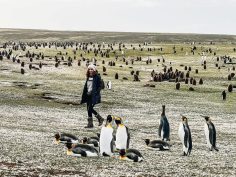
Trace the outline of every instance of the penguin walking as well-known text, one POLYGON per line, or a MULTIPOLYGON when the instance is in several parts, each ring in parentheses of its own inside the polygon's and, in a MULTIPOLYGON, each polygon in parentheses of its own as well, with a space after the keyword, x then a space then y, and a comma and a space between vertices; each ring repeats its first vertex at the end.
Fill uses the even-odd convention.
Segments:
POLYGON ((158 133, 159 137, 164 141, 170 141, 169 137, 170 133, 170 129, 168 120, 165 114, 165 105, 162 105, 162 112, 159 126, 158 133))
POLYGON ((56 133, 54 136, 56 140, 56 144, 62 143, 66 143, 68 140, 72 140, 70 141, 74 144, 79 143, 79 141, 78 137, 77 137, 74 135, 67 133, 56 133))
POLYGON ((170 146, 167 142, 160 140, 156 140, 150 141, 150 139, 145 139, 145 142, 148 147, 158 150, 162 151, 166 150, 170 150, 170 146))
POLYGON ((211 117, 205 116, 201 116, 204 117, 206 121, 204 127, 205 137, 206 135, 207 146, 209 147, 210 151, 214 150, 219 151, 217 147, 216 149, 216 131, 215 127, 210 118, 211 117))
POLYGON ((183 153, 184 151, 183 156, 185 156, 190 155, 192 148, 192 142, 191 133, 188 123, 188 119, 184 116, 182 116, 182 121, 179 126, 179 132, 178 130, 179 137, 182 143, 183 147, 183 153))
POLYGON ((142 155, 138 150, 134 149, 130 149, 124 150, 126 149, 121 149, 119 152, 119 158, 120 160, 124 160, 136 162, 140 162, 144 160, 142 159, 144 159, 142 155))
POLYGON ((99 136, 99 140, 100 144, 99 145, 100 151, 100 155, 105 156, 112 156, 114 151, 113 150, 114 143, 113 140, 113 134, 112 121, 113 119, 111 115, 108 115, 107 118, 105 126, 102 127, 101 132, 99 136))
POLYGON ((115 120, 116 126, 117 124, 116 138, 115 145, 117 150, 126 149, 130 148, 129 147, 130 137, 128 126, 127 128, 122 122, 122 119, 118 117, 116 117, 115 120))
POLYGON ((69 155, 79 157, 96 157, 98 156, 98 152, 96 148, 92 146, 85 144, 73 144, 71 140, 67 140, 66 144, 67 150, 67 155, 69 155))

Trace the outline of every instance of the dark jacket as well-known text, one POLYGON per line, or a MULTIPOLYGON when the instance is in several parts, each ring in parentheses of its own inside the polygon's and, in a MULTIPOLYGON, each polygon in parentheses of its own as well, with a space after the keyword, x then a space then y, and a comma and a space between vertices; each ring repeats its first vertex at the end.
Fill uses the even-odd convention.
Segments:
MULTIPOLYGON (((97 104, 101 102, 101 97, 100 93, 101 87, 101 80, 100 76, 96 74, 93 78, 93 82, 92 95, 91 93, 92 97, 92 103, 93 105, 97 104)), ((87 88, 87 84, 88 78, 87 79, 84 86, 82 97, 81 104, 86 103, 87 103, 88 99, 87 90, 88 92, 87 88)))

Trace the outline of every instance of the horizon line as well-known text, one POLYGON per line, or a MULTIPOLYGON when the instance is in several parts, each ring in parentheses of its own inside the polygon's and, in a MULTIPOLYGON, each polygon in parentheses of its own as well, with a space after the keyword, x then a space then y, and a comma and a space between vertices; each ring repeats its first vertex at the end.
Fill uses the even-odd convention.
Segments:
POLYGON ((90 33, 90 32, 107 33, 138 33, 161 34, 180 34, 185 35, 183 34, 202 35, 219 35, 232 36, 236 36, 235 34, 230 34, 208 33, 199 33, 183 32, 151 32, 147 32, 129 31, 113 31, 97 30, 98 31, 92 30, 73 30, 51 29, 47 29, 39 28, 41 29, 35 28, 18 28, 4 27, 0 27, 0 30, 32 30, 46 31, 57 32, 86 32, 90 33))

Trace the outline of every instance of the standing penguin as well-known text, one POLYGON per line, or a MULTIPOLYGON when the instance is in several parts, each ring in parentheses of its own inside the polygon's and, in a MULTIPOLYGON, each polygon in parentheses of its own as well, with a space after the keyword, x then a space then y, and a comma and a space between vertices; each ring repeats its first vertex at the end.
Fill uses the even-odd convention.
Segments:
POLYGON ((223 100, 226 100, 226 94, 225 89, 222 93, 223 100))
POLYGON ((113 139, 113 135, 112 120, 113 120, 111 115, 108 115, 107 117, 106 124, 103 128, 102 126, 101 132, 99 137, 100 139, 99 143, 100 142, 99 146, 100 150, 100 154, 103 156, 112 156, 113 154, 113 146, 114 144, 113 139))
POLYGON ((211 152, 213 149, 217 151, 219 150, 216 148, 216 130, 214 125, 211 121, 210 117, 206 116, 201 116, 204 117, 206 121, 204 127, 205 134, 206 138, 207 144, 211 152))
POLYGON ((159 127, 158 132, 159 138, 160 136, 162 140, 165 141, 169 141, 170 129, 168 120, 165 114, 165 105, 162 105, 162 111, 159 127))
POLYGON ((184 116, 182 116, 182 122, 180 124, 178 134, 183 146, 183 153, 184 151, 183 156, 185 156, 190 155, 192 148, 192 142, 191 133, 190 129, 188 125, 188 119, 184 116))
POLYGON ((107 89, 111 90, 112 89, 112 85, 111 81, 108 81, 107 84, 107 89))
POLYGON ((129 147, 130 136, 129 132, 128 127, 127 127, 122 123, 122 119, 118 117, 115 118, 115 123, 117 124, 116 139, 115 143, 116 147, 116 149, 120 150, 123 149, 128 149, 129 147))

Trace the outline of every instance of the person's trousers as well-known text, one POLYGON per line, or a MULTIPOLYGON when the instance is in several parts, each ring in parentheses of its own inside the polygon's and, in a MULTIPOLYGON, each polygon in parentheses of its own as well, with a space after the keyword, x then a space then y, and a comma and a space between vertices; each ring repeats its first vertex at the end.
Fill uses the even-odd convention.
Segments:
POLYGON ((93 107, 95 106, 92 104, 92 97, 90 94, 88 97, 87 103, 87 107, 88 117, 92 117, 92 113, 93 114, 96 116, 98 114, 94 109, 93 107))

